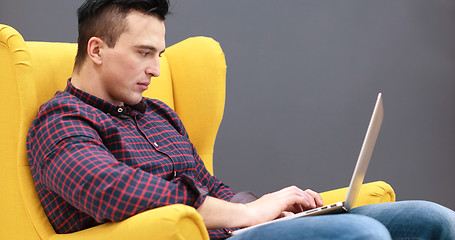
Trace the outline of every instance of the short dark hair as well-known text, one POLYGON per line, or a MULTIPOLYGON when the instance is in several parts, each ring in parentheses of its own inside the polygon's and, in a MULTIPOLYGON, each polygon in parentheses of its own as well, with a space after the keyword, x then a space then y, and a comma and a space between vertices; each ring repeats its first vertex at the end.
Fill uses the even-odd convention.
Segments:
POLYGON ((131 11, 135 10, 145 14, 154 16, 163 21, 165 20, 167 14, 169 14, 169 4, 168 0, 87 0, 77 9, 78 23, 78 49, 75 62, 75 69, 79 69, 84 62, 87 55, 87 48, 88 42, 91 37, 98 37, 104 41, 105 41, 108 47, 114 47, 120 35, 125 31, 127 26, 125 20, 127 16, 131 11))

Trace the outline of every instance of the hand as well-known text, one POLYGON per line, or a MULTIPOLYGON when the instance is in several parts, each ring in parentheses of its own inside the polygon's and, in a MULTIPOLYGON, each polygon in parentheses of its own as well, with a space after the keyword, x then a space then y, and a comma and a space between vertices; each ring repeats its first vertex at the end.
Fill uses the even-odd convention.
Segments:
POLYGON ((266 195, 253 202, 246 204, 249 214, 250 220, 251 220, 249 225, 253 225, 272 220, 276 218, 292 214, 293 213, 298 213, 310 209, 323 206, 322 198, 319 194, 309 189, 303 190, 295 186, 291 186, 275 192, 266 195))
POLYGON ((260 198, 250 203, 245 204, 233 203, 212 197, 207 196, 202 205, 196 209, 202 217, 205 224, 208 229, 213 229, 239 227, 246 227, 272 220, 287 214, 297 213, 309 209, 322 206, 323 205, 321 196, 315 192, 308 189, 304 191, 294 186, 292 186, 273 193, 267 194, 260 198))

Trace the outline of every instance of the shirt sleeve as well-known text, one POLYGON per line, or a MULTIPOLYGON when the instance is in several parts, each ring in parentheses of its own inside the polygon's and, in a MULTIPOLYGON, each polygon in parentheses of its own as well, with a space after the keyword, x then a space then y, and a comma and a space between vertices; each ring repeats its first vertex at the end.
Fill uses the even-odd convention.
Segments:
POLYGON ((48 122, 36 135, 38 140, 34 146, 36 155, 32 157, 38 159, 35 164, 39 172, 40 181, 48 188, 62 197, 74 207, 88 214, 98 222, 119 221, 146 210, 167 205, 180 203, 198 208, 205 201, 206 194, 201 193, 193 179, 183 176, 172 181, 168 181, 160 177, 153 175, 138 168, 131 167, 117 160, 105 146, 92 127, 79 118, 64 115, 57 121, 48 122))
POLYGON ((202 159, 201 158, 197 153, 196 149, 193 147, 194 156, 197 166, 196 168, 198 172, 198 177, 199 181, 206 186, 207 186, 208 190, 210 196, 214 197, 228 201, 232 200, 231 199, 235 194, 231 189, 230 187, 226 185, 216 177, 211 175, 205 167, 205 166, 202 159))

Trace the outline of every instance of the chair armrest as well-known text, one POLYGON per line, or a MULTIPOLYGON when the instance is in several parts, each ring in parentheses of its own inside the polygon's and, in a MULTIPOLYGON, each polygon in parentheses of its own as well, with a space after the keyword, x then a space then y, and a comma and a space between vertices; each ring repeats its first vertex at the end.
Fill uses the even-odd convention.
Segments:
POLYGON ((49 240, 77 240, 81 239, 88 240, 122 240, 126 239, 135 240, 144 239, 181 240, 185 239, 210 240, 207 231, 201 217, 194 208, 185 205, 177 204, 150 210, 138 214, 120 222, 103 224, 98 226, 77 232, 68 234, 57 234, 52 236, 49 240))
MULTIPOLYGON (((371 204, 387 202, 391 202, 395 201, 395 195, 394 191, 390 185, 382 181, 370 182, 372 183, 363 184, 360 191, 359 196, 354 206, 355 207, 371 204)), ((348 189, 347 187, 339 189, 321 193, 323 199, 325 205, 330 204, 338 202, 344 201, 345 197, 347 193, 348 189)))

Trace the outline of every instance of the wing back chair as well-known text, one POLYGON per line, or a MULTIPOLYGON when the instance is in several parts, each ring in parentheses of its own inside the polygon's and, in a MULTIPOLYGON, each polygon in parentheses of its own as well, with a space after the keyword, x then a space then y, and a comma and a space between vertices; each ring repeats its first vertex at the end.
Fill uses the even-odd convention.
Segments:
MULTIPOLYGON (((25 41, 17 31, 9 26, 0 24, 0 94, 2 101, 1 108, 3 115, 0 119, 1 137, 0 147, 2 154, 0 162, 0 239, 22 239, 26 240, 45 239, 83 239, 87 240, 114 239, 205 239, 209 238, 201 217, 194 208, 182 205, 172 205, 143 212, 121 222, 104 224, 85 230, 69 234, 56 234, 42 209, 31 175, 26 154, 26 135, 40 105, 52 97, 55 92, 65 88, 67 79, 71 76, 77 45, 72 43, 39 42, 25 41)), ((161 76, 152 80, 151 88, 143 95, 164 101, 178 113, 186 127, 193 142, 210 172, 213 173, 213 151, 216 135, 224 112, 226 67, 224 54, 218 43, 212 39, 205 37, 196 37, 187 39, 168 48, 161 59, 161 76)), ((375 182, 363 185, 357 205, 361 205, 395 200, 393 189, 385 182, 375 182)), ((326 203, 341 201, 346 193, 346 188, 326 192, 322 194, 326 203)))

